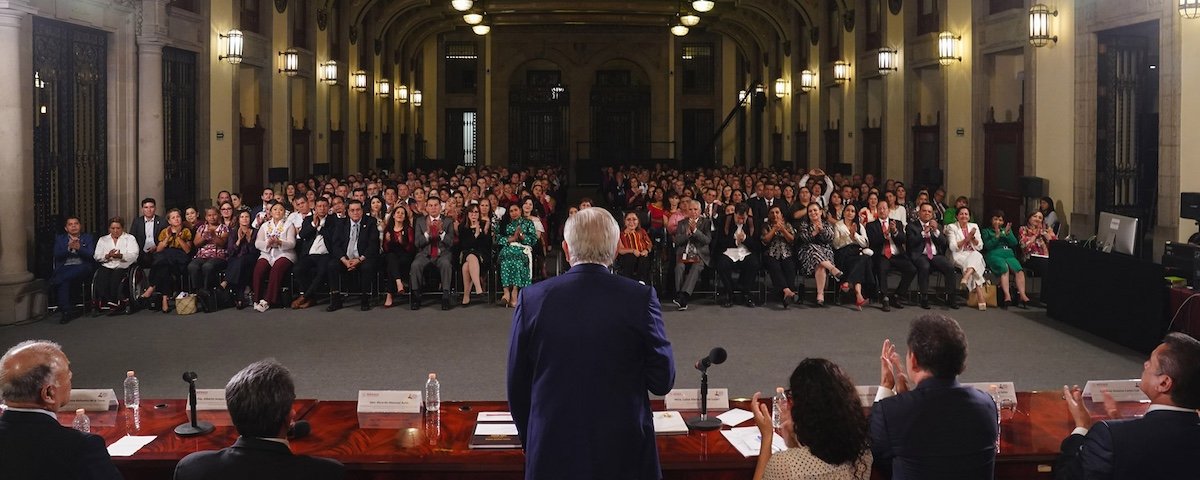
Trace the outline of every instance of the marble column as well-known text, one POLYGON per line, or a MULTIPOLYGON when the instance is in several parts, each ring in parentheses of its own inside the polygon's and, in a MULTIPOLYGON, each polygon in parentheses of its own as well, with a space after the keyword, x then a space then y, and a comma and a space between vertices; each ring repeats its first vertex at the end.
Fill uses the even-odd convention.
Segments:
MULTIPOLYGON (((31 185, 26 182, 29 166, 33 163, 31 157, 33 140, 30 109, 34 108, 29 95, 0 95, 0 140, 0 168, 4 173, 0 178, 0 205, 25 205, 33 194, 31 185)), ((31 220, 28 209, 12 209, 0 217, 0 324, 27 320, 32 312, 32 276, 27 266, 28 248, 26 229, 31 220)), ((21 62, 22 28, 28 13, 27 6, 20 2, 0 2, 0 63, 9 68, 0 68, 0 92, 29 92, 32 88, 33 75, 28 62, 21 62)))
POLYGON ((138 197, 139 205, 141 198, 150 197, 158 201, 160 212, 165 212, 167 208, 180 206, 164 205, 164 187, 165 169, 162 70, 162 52, 165 42, 156 36, 139 36, 137 41, 138 55, 138 197))

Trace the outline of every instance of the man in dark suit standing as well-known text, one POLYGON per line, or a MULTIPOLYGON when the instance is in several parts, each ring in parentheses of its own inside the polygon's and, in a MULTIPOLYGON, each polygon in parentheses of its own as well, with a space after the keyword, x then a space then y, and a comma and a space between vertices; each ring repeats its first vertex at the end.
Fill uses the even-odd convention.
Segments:
POLYGON ((420 293, 423 289, 424 271, 427 266, 434 265, 439 270, 442 292, 441 309, 450 310, 450 292, 455 266, 452 261, 455 238, 455 230, 453 220, 443 215, 441 201, 435 196, 430 196, 426 201, 426 215, 415 218, 414 227, 415 246, 418 250, 410 269, 410 279, 413 289, 411 295, 411 310, 417 310, 420 306, 420 293))
POLYGON ((148 268, 153 264, 153 257, 159 233, 167 227, 165 220, 156 214, 156 200, 148 197, 142 200, 141 205, 142 215, 131 221, 129 231, 136 241, 140 251, 137 261, 139 265, 148 268))
POLYGON ((25 341, 11 348, 0 359, 0 393, 9 407, 0 417, 0 476, 5 478, 38 480, 95 479, 122 479, 121 475, 112 463, 101 436, 81 432, 60 425, 55 412, 69 402, 72 385, 68 359, 57 344, 45 341, 25 341))
POLYGON ((866 229, 869 245, 874 254, 872 258, 876 270, 882 307, 885 312, 894 307, 899 309, 903 308, 898 297, 906 294, 916 272, 916 268, 905 253, 906 241, 905 230, 894 220, 888 218, 890 211, 889 206, 885 200, 880 200, 877 205, 876 220, 867 224, 866 229), (887 296, 888 273, 894 268, 901 270, 901 279, 893 296, 887 296))
POLYGON ((292 404, 295 399, 294 383, 287 368, 269 359, 250 364, 232 377, 226 386, 225 393, 229 415, 240 436, 233 445, 218 451, 203 451, 190 454, 178 462, 174 474, 174 480, 252 480, 265 479, 336 480, 344 477, 344 466, 336 460, 293 454, 286 439, 289 426, 293 420, 292 404))
POLYGON ((365 216, 362 203, 357 200, 350 200, 347 209, 347 219, 337 222, 333 234, 328 273, 332 292, 328 312, 336 311, 342 307, 342 296, 338 287, 343 279, 359 281, 360 310, 365 311, 370 310, 370 292, 378 270, 380 250, 377 224, 373 217, 365 216))
POLYGON ((881 358, 881 383, 869 420, 869 431, 875 468, 890 473, 893 480, 922 479, 967 480, 993 478, 998 432, 998 409, 989 395, 973 387, 960 385, 956 377, 964 371, 967 354, 967 340, 958 323, 944 315, 927 315, 912 321, 907 341, 908 351, 905 361, 901 361, 890 340, 884 340, 881 358))
POLYGON ((71 300, 70 290, 72 286, 78 284, 91 277, 96 265, 94 257, 95 241, 92 234, 83 232, 80 219, 74 216, 68 216, 64 223, 64 232, 56 236, 53 251, 53 273, 49 282, 50 287, 55 293, 55 300, 60 316, 60 323, 65 324, 74 319, 76 314, 73 310, 74 304, 71 300))
POLYGON ((661 396, 671 389, 675 378, 671 344, 666 338, 659 304, 654 288, 611 273, 608 269, 614 258, 619 236, 616 220, 604 209, 588 208, 570 217, 565 224, 563 250, 572 266, 566 273, 524 288, 514 317, 508 362, 508 399, 525 451, 525 479, 657 479, 661 477, 648 392, 661 396))
POLYGON ((1184 333, 1169 333, 1144 364, 1139 387, 1152 402, 1141 419, 1121 419, 1110 396, 1105 403, 1111 419, 1093 424, 1091 416, 1083 402, 1081 389, 1063 387, 1067 405, 1076 425, 1075 431, 1061 443, 1061 454, 1054 469, 1057 478, 1063 480, 1086 479, 1172 479, 1195 478, 1200 470, 1195 454, 1200 451, 1200 419, 1196 411, 1200 406, 1200 342, 1184 333))
POLYGON ((339 223, 335 217, 329 215, 329 200, 319 196, 315 201, 313 213, 303 219, 302 225, 297 234, 295 275, 297 279, 303 287, 301 294, 292 302, 291 309, 303 309, 311 307, 315 293, 327 276, 328 269, 332 262, 330 255, 334 233, 339 223))
POLYGON ((927 202, 919 206, 918 215, 919 222, 912 222, 906 226, 907 248, 912 262, 916 268, 920 299, 920 306, 924 309, 929 309, 929 279, 931 271, 940 272, 945 280, 945 299, 948 306, 953 309, 958 308, 953 286, 958 284, 957 275, 952 261, 946 256, 949 249, 948 241, 941 233, 941 224, 933 217, 933 206, 927 202))

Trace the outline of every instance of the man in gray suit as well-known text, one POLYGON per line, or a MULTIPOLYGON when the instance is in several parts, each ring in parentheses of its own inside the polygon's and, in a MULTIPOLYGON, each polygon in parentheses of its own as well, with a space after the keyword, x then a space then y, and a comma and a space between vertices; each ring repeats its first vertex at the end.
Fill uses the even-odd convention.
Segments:
POLYGON ((701 210, 699 202, 688 199, 682 206, 687 217, 679 221, 673 238, 676 245, 676 255, 677 259, 675 271, 676 291, 676 297, 673 301, 680 312, 688 309, 688 302, 701 274, 710 261, 709 246, 711 239, 711 219, 700 217, 701 210))
POLYGON ((423 288, 423 274, 426 267, 432 264, 436 266, 440 273, 442 293, 441 309, 450 310, 450 292, 453 280, 454 267, 453 262, 453 246, 455 242, 455 227, 452 219, 444 216, 440 199, 431 195, 426 202, 426 215, 417 217, 414 224, 414 232, 415 242, 418 252, 412 263, 410 273, 410 281, 412 285, 411 302, 411 310, 420 309, 420 293, 423 288))

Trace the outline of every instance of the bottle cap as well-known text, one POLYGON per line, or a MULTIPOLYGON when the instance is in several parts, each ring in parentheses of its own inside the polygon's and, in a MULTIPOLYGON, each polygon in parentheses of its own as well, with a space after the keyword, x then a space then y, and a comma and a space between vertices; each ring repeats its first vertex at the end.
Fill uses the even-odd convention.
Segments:
POLYGON ((85 414, 85 410, 86 409, 80 408, 75 411, 76 415, 83 415, 85 414))
POLYGON ((434 373, 430 373, 428 376, 429 379, 434 380, 436 379, 436 374, 434 373))
POLYGON ((127 377, 131 377, 135 376, 135 372, 133 370, 129 370, 128 372, 127 370, 127 377))
POLYGON ((784 393, 785 389, 782 387, 777 387, 776 390, 777 393, 784 393))

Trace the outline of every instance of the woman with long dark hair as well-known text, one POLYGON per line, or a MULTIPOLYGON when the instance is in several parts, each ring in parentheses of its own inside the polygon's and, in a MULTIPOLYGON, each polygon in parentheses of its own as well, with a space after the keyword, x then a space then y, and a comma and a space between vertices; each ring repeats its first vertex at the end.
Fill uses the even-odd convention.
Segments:
POLYGON ((821 358, 806 358, 792 371, 787 392, 789 410, 783 412, 783 425, 779 431, 789 448, 777 454, 772 455, 773 423, 767 404, 759 402, 760 392, 754 395, 752 404, 755 421, 763 438, 753 480, 766 480, 808 478, 864 480, 870 478, 872 459, 869 443, 867 418, 863 411, 853 382, 837 364, 821 358))
POLYGON ((408 277, 416 252, 413 227, 408 210, 402 206, 394 208, 387 217, 384 229, 384 237, 382 245, 388 276, 391 281, 388 286, 383 307, 388 308, 393 305, 393 296, 405 292, 404 281, 408 277))
POLYGON ((467 306, 470 302, 470 295, 473 287, 476 295, 481 295, 483 291, 482 287, 484 280, 482 273, 488 271, 491 258, 492 230, 486 214, 482 213, 478 205, 467 205, 466 210, 466 219, 458 226, 457 238, 459 242, 459 254, 461 258, 463 285, 463 295, 462 304, 467 306))

